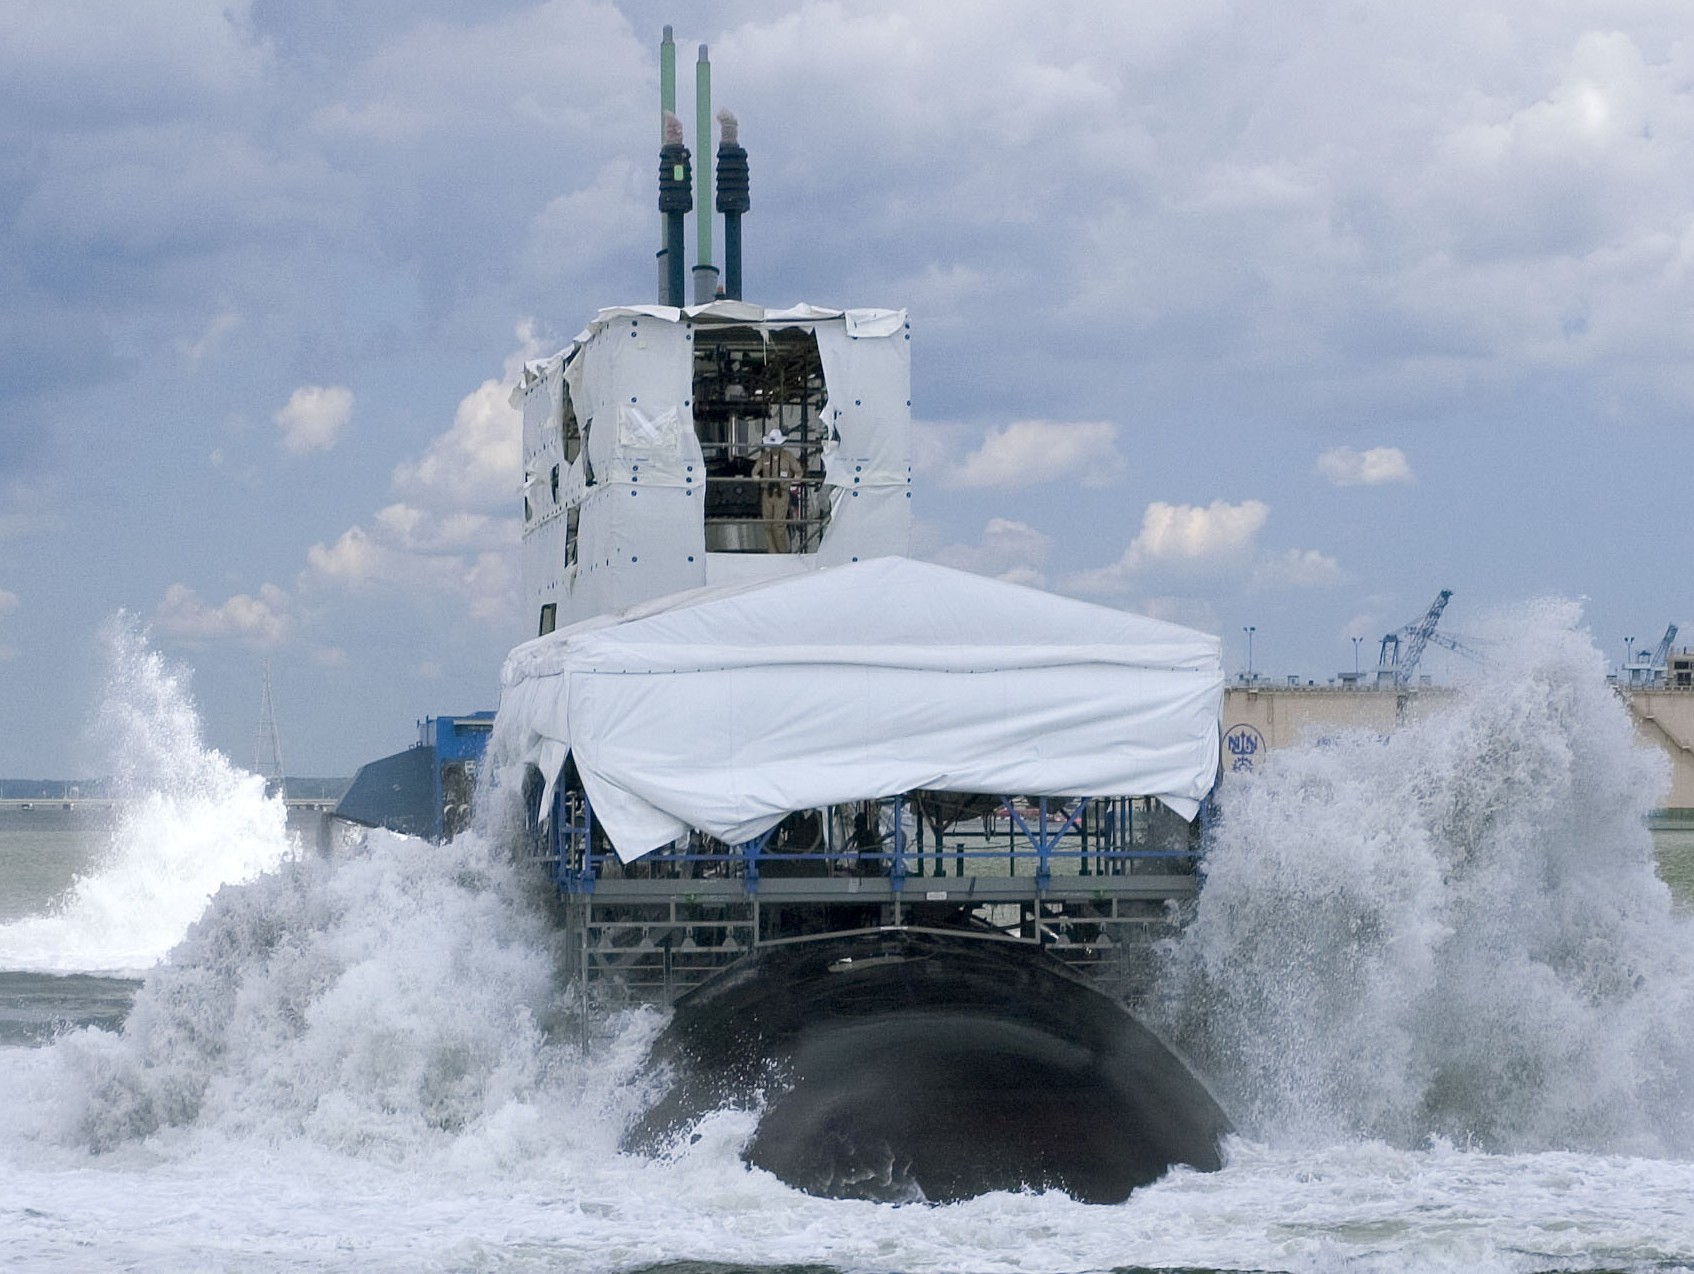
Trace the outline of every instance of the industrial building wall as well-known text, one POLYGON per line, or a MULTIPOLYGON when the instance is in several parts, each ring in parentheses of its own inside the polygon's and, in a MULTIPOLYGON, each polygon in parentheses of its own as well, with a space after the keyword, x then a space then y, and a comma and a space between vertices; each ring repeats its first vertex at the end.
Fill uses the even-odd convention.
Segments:
POLYGON ((1408 712, 1414 712, 1421 698, 1438 698, 1443 692, 1426 688, 1412 690, 1254 685, 1227 685, 1221 724, 1223 774, 1249 772, 1258 768, 1268 751, 1297 743, 1315 740, 1335 731, 1363 729, 1385 734, 1393 730, 1408 712))
POLYGON ((1625 695, 1640 738, 1663 749, 1672 762, 1671 790, 1664 804, 1667 809, 1694 810, 1694 692, 1686 689, 1662 690, 1632 690, 1625 695))
MULTIPOLYGON (((1221 724, 1223 774, 1255 770, 1269 751, 1341 730, 1366 729, 1386 734, 1420 709, 1437 705, 1448 692, 1438 687, 1399 689, 1231 685, 1226 688, 1221 724)), ((1620 690, 1634 719, 1640 739, 1661 749, 1672 762, 1672 779, 1662 809, 1694 811, 1694 692, 1687 690, 1620 690)))

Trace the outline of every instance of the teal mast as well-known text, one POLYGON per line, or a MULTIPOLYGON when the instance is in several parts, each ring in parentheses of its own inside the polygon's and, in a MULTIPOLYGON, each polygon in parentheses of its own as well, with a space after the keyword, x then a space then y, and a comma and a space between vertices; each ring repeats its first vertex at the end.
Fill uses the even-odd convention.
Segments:
MULTIPOLYGON (((662 148, 670 139, 667 134, 667 118, 674 119, 676 107, 676 51, 672 26, 666 24, 663 29, 660 51, 660 139, 662 148)), ((670 292, 670 225, 668 216, 662 216, 660 245, 657 254, 658 291, 660 303, 681 303, 671 299, 670 292)))
POLYGON ((713 225, 711 211, 710 165, 708 161, 711 142, 711 70, 707 44, 700 44, 696 67, 696 100, 695 107, 696 141, 694 154, 701 157, 694 174, 697 242, 696 263, 693 270, 694 304, 705 304, 715 300, 719 273, 713 263, 713 225))

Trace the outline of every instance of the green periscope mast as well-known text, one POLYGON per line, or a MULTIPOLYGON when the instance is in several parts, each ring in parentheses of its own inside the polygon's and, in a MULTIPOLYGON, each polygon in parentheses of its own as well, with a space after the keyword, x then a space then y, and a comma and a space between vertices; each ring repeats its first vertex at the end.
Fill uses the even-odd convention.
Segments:
MULTIPOLYGON (((826 1195, 941 1199, 1018 1186, 1061 1188, 1083 1199, 1116 1200, 1177 1162, 1213 1168, 1226 1121, 1201 1084, 1121 1007, 1135 992, 1148 936, 1175 923, 1196 887, 1191 822, 1216 781, 1222 676, 1218 640, 1196 631, 909 559, 910 330, 904 311, 755 306, 741 300, 740 216, 749 210, 747 154, 724 114, 716 205, 726 220, 723 286, 711 261, 711 222, 674 107, 674 47, 667 27, 661 53, 660 303, 601 310, 568 348, 527 368, 512 401, 523 409, 524 593, 536 636, 508 656, 490 756, 505 774, 522 773, 532 855, 561 892, 570 974, 587 1002, 632 997, 676 1005, 654 1052, 669 1085, 626 1144, 649 1150, 721 1105, 768 1101, 745 1157, 802 1189, 826 1195), (685 217, 700 206, 694 305, 683 298, 685 217)), ((703 153, 710 114, 709 65, 702 45, 695 116, 703 153)))

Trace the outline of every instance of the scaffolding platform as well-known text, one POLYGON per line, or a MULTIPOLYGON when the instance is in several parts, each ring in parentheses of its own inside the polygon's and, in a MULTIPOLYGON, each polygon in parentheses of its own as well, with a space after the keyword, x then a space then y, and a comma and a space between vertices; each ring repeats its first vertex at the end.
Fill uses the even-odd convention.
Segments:
POLYGON ((1117 996, 1132 999, 1141 986, 1148 943, 1175 931, 1197 891, 1197 830, 1147 797, 1032 801, 926 793, 794 814, 761 839, 732 847, 699 835, 625 865, 605 844, 579 791, 562 786, 550 819, 532 821, 533 857, 546 868, 562 895, 571 975, 613 997, 666 1004, 756 948, 883 931, 941 932, 1043 949, 1117 996))

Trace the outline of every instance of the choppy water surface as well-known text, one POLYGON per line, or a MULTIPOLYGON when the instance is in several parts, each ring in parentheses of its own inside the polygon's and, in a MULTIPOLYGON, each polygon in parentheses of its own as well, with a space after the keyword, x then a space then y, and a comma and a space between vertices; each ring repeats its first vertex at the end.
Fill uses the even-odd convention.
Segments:
MULTIPOLYGON (((586 1055, 555 974, 555 930, 543 898, 486 837, 437 848, 382 834, 333 859, 303 852, 251 785, 222 781, 196 735, 176 737, 193 784, 157 779, 178 813, 158 815, 146 783, 85 862, 0 927, 0 1007, 48 1020, 0 1039, 0 1265, 53 1269, 316 1269, 1026 1271, 1144 1269, 1382 1270, 1694 1269, 1694 922, 1674 908, 1643 825, 1656 759, 1637 751, 1572 613, 1554 609, 1532 618, 1534 641, 1516 667, 1386 742, 1361 739, 1281 752, 1262 777, 1231 793, 1196 923, 1167 952, 1156 1018, 1203 1067, 1243 1128, 1219 1174, 1177 1172, 1118 1207, 1087 1207, 1055 1195, 999 1194, 940 1208, 815 1200, 739 1163, 754 1117, 722 1112, 657 1160, 617 1154, 618 1137, 645 1097, 631 1079, 660 1015, 634 1011, 604 1018, 586 1055), (162 917, 172 890, 195 897, 188 920, 108 938, 99 899, 131 889, 162 917), (170 949, 139 981, 98 977, 144 949, 143 937, 170 949), (120 1031, 103 1009, 139 987, 120 1031), (193 843, 195 870, 170 866, 193 843)), ((187 697, 157 681, 139 699, 170 715, 187 697)), ((6 829, 0 827, 0 895, 8 885, 6 829)))
POLYGON ((1694 914, 1694 826, 1680 825, 1656 829, 1653 834, 1659 874, 1671 889, 1678 910, 1686 914, 1694 914))
POLYGON ((0 925, 52 912, 74 879, 97 866, 110 840, 111 814, 105 809, 93 806, 73 806, 69 811, 56 804, 26 809, 16 807, 0 808, 0 925))

